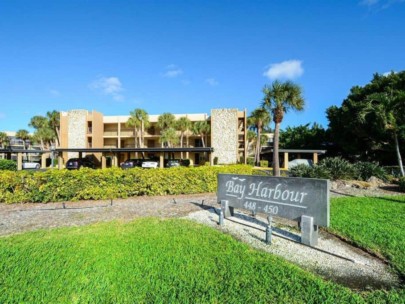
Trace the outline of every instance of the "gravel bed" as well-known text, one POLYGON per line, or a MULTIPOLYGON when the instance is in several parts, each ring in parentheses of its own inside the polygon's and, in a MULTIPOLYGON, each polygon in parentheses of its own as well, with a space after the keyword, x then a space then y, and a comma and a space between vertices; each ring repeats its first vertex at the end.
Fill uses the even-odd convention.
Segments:
POLYGON ((291 227, 285 226, 285 222, 273 217, 273 229, 272 244, 268 245, 265 241, 266 218, 258 215, 254 218, 244 213, 236 211, 234 216, 224 221, 224 226, 219 226, 219 206, 206 210, 199 211, 189 214, 186 218, 222 231, 231 235, 257 249, 280 256, 305 269, 315 273, 324 278, 357 290, 378 289, 387 289, 400 285, 400 279, 384 262, 360 250, 323 231, 320 231, 317 247, 310 247, 299 243, 301 238, 300 233, 291 227))

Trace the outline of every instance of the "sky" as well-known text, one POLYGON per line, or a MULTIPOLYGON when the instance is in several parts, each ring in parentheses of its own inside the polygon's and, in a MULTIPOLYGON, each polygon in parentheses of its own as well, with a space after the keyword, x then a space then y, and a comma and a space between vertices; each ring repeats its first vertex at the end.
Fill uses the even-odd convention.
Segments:
POLYGON ((0 0, 0 131, 32 130, 28 125, 31 118, 53 110, 64 111, 75 109, 95 110, 107 115, 127 115, 136 108, 145 109, 149 114, 174 113, 209 113, 214 108, 236 108, 250 112, 261 105, 263 97, 262 88, 276 80, 283 81, 291 80, 302 87, 306 108, 301 112, 288 112, 280 127, 317 123, 327 128, 326 109, 333 105, 340 106, 352 86, 368 84, 375 73, 405 70, 405 0, 301 1, 277 0, 269 1, 247 0, 134 0, 130 1, 82 0, 0 0))

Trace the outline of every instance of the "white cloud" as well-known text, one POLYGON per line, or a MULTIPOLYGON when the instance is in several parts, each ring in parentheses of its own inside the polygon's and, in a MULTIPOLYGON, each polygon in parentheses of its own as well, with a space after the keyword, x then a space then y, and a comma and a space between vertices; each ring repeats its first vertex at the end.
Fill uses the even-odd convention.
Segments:
POLYGON ((387 9, 393 5, 405 2, 405 0, 362 0, 359 5, 363 5, 369 7, 369 8, 374 10, 374 9, 378 11, 382 10, 387 9))
POLYGON ((94 90, 100 91, 104 94, 107 95, 112 96, 114 100, 119 101, 123 100, 124 96, 119 93, 124 90, 121 81, 116 77, 100 77, 89 85, 90 88, 94 90))
POLYGON ((292 79, 296 78, 302 75, 304 71, 303 67, 302 66, 302 61, 298 60, 288 60, 280 63, 277 63, 271 64, 269 68, 263 74, 263 76, 267 77, 272 80, 281 78, 292 79))
POLYGON ((52 88, 49 92, 52 97, 58 97, 62 94, 57 90, 53 89, 52 88))
POLYGON ((388 76, 392 73, 396 74, 398 72, 394 71, 390 71, 383 73, 383 76, 388 76))
POLYGON ((209 78, 204 81, 209 84, 211 86, 215 86, 219 85, 219 82, 213 78, 209 78))
POLYGON ((170 64, 172 65, 168 65, 165 69, 165 72, 162 73, 162 76, 168 78, 174 78, 182 74, 183 74, 183 70, 177 66, 173 64, 170 64))
POLYGON ((380 1, 378 0, 364 0, 360 2, 361 5, 370 6, 372 6, 378 3, 380 1))

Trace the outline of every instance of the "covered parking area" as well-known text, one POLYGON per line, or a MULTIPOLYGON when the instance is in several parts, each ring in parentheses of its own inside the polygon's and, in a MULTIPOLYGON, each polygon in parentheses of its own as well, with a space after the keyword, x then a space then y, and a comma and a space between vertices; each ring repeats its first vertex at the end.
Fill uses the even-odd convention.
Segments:
POLYGON ((208 157, 210 165, 213 165, 213 161, 212 152, 214 151, 212 147, 182 148, 167 148, 162 148, 60 148, 54 149, 58 156, 58 165, 59 169, 63 168, 65 163, 68 161, 68 153, 77 153, 78 157, 81 158, 85 155, 94 155, 96 159, 100 162, 99 166, 102 168, 107 168, 107 160, 110 160, 109 166, 116 167, 120 167, 120 159, 129 159, 135 153, 139 158, 148 159, 152 155, 159 160, 159 168, 164 168, 164 159, 173 159, 173 155, 178 155, 180 152, 185 152, 187 156, 190 153, 202 153, 208 157))
MULTIPOLYGON (((283 153, 283 158, 278 158, 283 161, 283 165, 279 167, 282 170, 288 170, 288 164, 291 159, 290 158, 291 155, 295 155, 295 159, 303 159, 307 158, 312 160, 314 164, 318 163, 319 154, 320 155, 324 155, 326 152, 326 150, 308 149, 279 149, 279 153, 283 153), (301 156, 306 155, 306 158, 301 156)), ((269 166, 272 162, 273 150, 273 148, 263 148, 261 154, 263 157, 263 159, 267 159, 269 162, 269 166)))
POLYGON ((31 154, 40 155, 40 159, 39 163, 40 163, 42 169, 46 168, 46 160, 49 158, 53 159, 52 151, 50 150, 44 150, 24 149, 20 149, 6 148, 4 149, 0 149, 0 153, 3 157, 5 159, 12 159, 16 160, 17 164, 17 170, 22 170, 23 166, 24 158, 29 158, 28 155, 31 154))

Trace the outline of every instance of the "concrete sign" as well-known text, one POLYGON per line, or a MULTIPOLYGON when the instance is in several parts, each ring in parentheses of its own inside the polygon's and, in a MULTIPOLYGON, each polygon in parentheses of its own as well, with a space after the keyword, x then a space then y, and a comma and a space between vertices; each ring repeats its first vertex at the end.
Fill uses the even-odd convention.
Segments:
POLYGON ((217 195, 219 201, 226 201, 229 207, 240 208, 249 210, 255 213, 265 213, 271 216, 275 216, 287 218, 292 220, 301 221, 302 215, 313 218, 312 225, 328 227, 329 223, 330 210, 329 203, 329 180, 302 178, 291 178, 243 175, 218 174, 218 190, 217 195))

